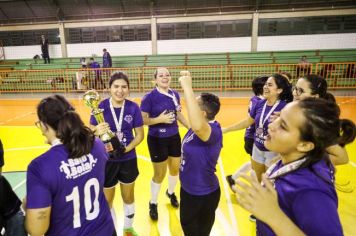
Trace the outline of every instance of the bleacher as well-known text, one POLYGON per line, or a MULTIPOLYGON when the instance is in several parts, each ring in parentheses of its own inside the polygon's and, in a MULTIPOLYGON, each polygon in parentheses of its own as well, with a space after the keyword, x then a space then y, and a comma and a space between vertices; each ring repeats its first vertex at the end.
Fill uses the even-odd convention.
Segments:
MULTIPOLYGON (((128 72, 134 88, 138 91, 143 91, 152 87, 153 72, 155 67, 162 66, 169 67, 173 77, 179 77, 179 70, 190 69, 195 79, 194 87, 198 90, 230 90, 249 88, 253 78, 262 74, 271 74, 283 71, 289 72, 293 77, 297 77, 297 67, 301 56, 305 55, 311 64, 311 73, 321 73, 329 81, 329 85, 336 88, 356 87, 355 77, 356 49, 342 49, 340 50, 319 50, 297 51, 256 52, 193 54, 155 55, 129 56, 112 56, 113 70, 120 69, 128 72)), ((44 64, 41 58, 36 63, 33 59, 7 60, 0 63, 0 91, 6 92, 27 91, 73 91, 77 89, 76 83, 78 71, 82 71, 79 57, 71 58, 51 58, 51 64, 44 64)), ((93 77, 93 71, 88 70, 83 74, 87 74, 88 78, 93 77)), ((173 81, 172 87, 179 87, 177 81, 173 81)), ((109 80, 107 75, 102 72, 105 81, 109 80)), ((96 57, 95 60, 101 63, 102 57, 96 57)))

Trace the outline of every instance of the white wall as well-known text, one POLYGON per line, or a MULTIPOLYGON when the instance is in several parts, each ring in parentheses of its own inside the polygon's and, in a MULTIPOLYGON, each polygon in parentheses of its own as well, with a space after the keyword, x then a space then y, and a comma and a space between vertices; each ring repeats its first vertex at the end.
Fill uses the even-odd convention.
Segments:
MULTIPOLYGON (((298 50, 336 49, 349 48, 356 48, 356 33, 350 33, 348 34, 330 34, 308 35, 272 36, 263 36, 258 37, 258 51, 275 51, 298 50)), ((233 38, 192 39, 182 40, 157 40, 157 50, 158 54, 174 54, 197 53, 240 52, 247 52, 251 50, 251 37, 237 37, 233 38)), ((77 44, 67 44, 68 57, 88 57, 94 54, 101 56, 103 48, 106 48, 112 56, 135 55, 152 55, 152 45, 151 41, 137 41, 133 42, 115 42, 99 43, 77 44)), ((32 58, 36 54, 41 55, 40 45, 27 46, 4 47, 5 55, 6 59, 15 59, 32 58)), ((61 58, 61 45, 49 45, 50 58, 61 58)))
MULTIPOLYGON (((40 55, 41 57, 41 46, 39 45, 33 45, 29 46, 14 46, 4 47, 5 59, 31 59, 36 55, 40 55)), ((49 45, 49 52, 50 58, 58 58, 62 57, 61 49, 61 45, 59 44, 55 44, 53 45, 49 45)))
POLYGON ((347 34, 326 34, 304 35, 299 35, 277 36, 262 36, 258 37, 258 51, 275 51, 298 50, 310 50, 327 49, 331 49, 356 48, 356 33, 349 33, 347 34))
POLYGON ((92 56, 92 54, 96 54, 98 56, 102 56, 103 52, 103 48, 106 48, 111 55, 112 56, 135 55, 148 55, 152 54, 151 41, 135 41, 131 42, 113 42, 97 43, 75 44, 67 44, 67 51, 68 57, 82 57, 80 56, 87 57, 92 56))
POLYGON ((251 37, 236 37, 232 38, 220 38, 198 39, 174 40, 157 40, 157 54, 174 54, 197 53, 207 53, 230 52, 247 52, 251 50, 251 37))

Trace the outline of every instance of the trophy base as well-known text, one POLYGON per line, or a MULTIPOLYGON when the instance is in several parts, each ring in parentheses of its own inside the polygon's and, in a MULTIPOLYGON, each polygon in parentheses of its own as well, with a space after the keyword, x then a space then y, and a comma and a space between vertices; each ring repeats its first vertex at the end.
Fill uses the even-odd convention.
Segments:
POLYGON ((111 144, 113 148, 113 150, 108 152, 110 157, 110 159, 118 159, 124 155, 126 148, 119 140, 115 135, 110 141, 111 144))

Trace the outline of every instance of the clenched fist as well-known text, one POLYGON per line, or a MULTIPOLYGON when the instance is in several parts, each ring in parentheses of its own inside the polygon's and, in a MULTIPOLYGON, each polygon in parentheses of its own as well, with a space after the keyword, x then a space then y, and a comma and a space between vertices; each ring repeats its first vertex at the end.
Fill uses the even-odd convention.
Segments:
POLYGON ((181 82, 182 87, 186 86, 190 86, 191 88, 192 84, 192 79, 189 71, 181 71, 180 74, 181 75, 179 79, 180 84, 181 82))

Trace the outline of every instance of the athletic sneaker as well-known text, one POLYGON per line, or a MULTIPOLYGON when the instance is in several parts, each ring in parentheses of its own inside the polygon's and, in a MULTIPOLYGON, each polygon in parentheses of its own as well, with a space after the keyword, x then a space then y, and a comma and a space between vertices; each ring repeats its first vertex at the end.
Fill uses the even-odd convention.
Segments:
POLYGON ((234 193, 235 191, 233 188, 234 184, 235 186, 235 181, 232 177, 232 175, 228 175, 227 177, 226 175, 226 180, 228 183, 230 188, 234 193))
POLYGON ((138 236, 138 235, 133 228, 134 227, 129 227, 131 228, 124 229, 123 234, 123 236, 138 236))
POLYGON ((249 218, 250 221, 255 222, 256 222, 256 217, 254 215, 250 215, 249 218))
POLYGON ((174 208, 178 208, 179 207, 179 203, 175 194, 175 193, 170 194, 169 195, 168 190, 167 188, 166 195, 170 200, 171 204, 174 208))
POLYGON ((150 217, 153 221, 157 221, 158 219, 158 217, 157 204, 154 204, 149 202, 149 213, 150 217))

